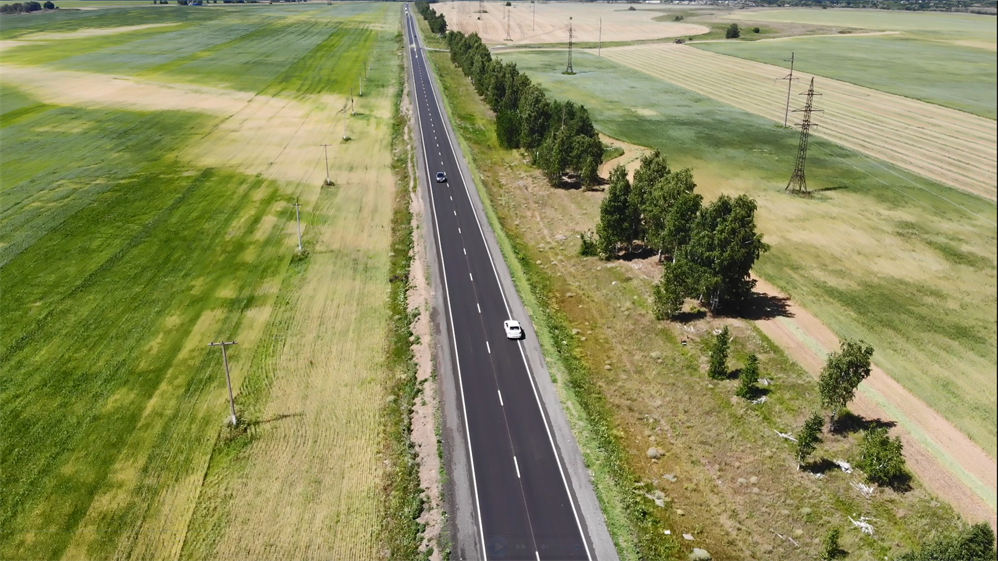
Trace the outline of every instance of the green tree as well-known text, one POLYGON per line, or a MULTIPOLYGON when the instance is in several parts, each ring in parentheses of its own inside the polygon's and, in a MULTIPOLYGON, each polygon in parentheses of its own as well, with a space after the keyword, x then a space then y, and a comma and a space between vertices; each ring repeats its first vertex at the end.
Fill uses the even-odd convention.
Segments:
POLYGON ((860 383, 870 375, 873 348, 862 341, 843 340, 840 345, 840 351, 829 354, 819 379, 819 391, 822 407, 830 413, 832 423, 835 423, 841 410, 853 399, 856 389, 860 383))
POLYGON ((988 523, 982 522, 973 525, 956 535, 937 538, 916 551, 906 553, 898 557, 897 561, 992 561, 996 560, 995 535, 988 523))
POLYGON ((861 455, 857 467, 864 471, 867 481, 881 485, 889 485, 907 476, 906 464, 903 454, 903 445, 899 438, 891 438, 885 427, 869 429, 865 432, 861 446, 861 455))
POLYGON ((740 31, 739 26, 735 23, 733 23, 726 29, 725 36, 726 39, 736 39, 740 37, 740 31))
POLYGON ((654 301, 653 313, 656 319, 661 320, 670 319, 681 311, 685 294, 681 281, 675 274, 675 269, 672 263, 666 262, 663 267, 663 272, 660 281, 655 284, 653 293, 654 301))
POLYGON ((727 359, 731 339, 729 330, 726 325, 716 336, 711 349, 708 376, 713 379, 724 379, 728 377, 727 359))
POLYGON ((736 395, 745 399, 752 399, 758 390, 757 385, 759 378, 759 364, 757 355, 751 354, 748 358, 745 365, 740 374, 740 384, 736 391, 736 395))
POLYGON ((597 185, 599 180, 598 171, 598 167, 595 160, 590 156, 585 159, 581 172, 581 179, 583 187, 587 191, 591 190, 597 185))
POLYGON ((843 556, 844 553, 840 546, 840 530, 837 528, 833 528, 826 536, 823 543, 822 554, 822 561, 832 561, 843 556))
POLYGON ((43 4, 44 9, 49 10, 55 9, 55 7, 54 3, 49 0, 46 0, 43 4))
POLYGON ((751 30, 754 31, 752 32, 757 34, 761 32, 761 31, 760 27, 755 27, 751 30))
POLYGON ((496 117, 496 133, 498 142, 502 147, 507 149, 518 148, 521 136, 519 115, 511 111, 502 111, 496 117))
MULTIPOLYGON (((666 157, 656 150, 641 157, 641 164, 634 174, 630 199, 633 213, 640 217, 647 217, 650 211, 649 204, 652 198, 652 192, 657 184, 668 177, 671 173, 666 157)), ((646 230, 643 226, 646 218, 636 221, 633 225, 634 230, 631 235, 632 239, 646 241, 646 230)), ((661 200, 661 196, 655 199, 661 200)), ((662 189, 667 189, 663 185, 662 189)))
POLYGON ((754 263, 768 247, 762 240, 762 235, 757 233, 754 217, 756 202, 743 194, 734 199, 723 195, 710 205, 701 209, 689 230, 689 241, 676 250, 675 259, 690 296, 694 296, 711 311, 715 312, 727 305, 739 303, 750 296, 755 283, 749 274, 754 263))
POLYGON ((619 165, 611 171, 609 188, 600 208, 600 221, 597 227, 597 234, 601 257, 607 259, 615 257, 621 244, 632 242, 628 237, 633 229, 633 221, 635 220, 629 200, 631 187, 627 177, 627 171, 623 166, 619 165))
POLYGON ((807 419, 796 437, 795 449, 795 453, 798 464, 798 470, 802 467, 807 459, 815 450, 820 438, 824 422, 821 414, 816 413, 807 419))

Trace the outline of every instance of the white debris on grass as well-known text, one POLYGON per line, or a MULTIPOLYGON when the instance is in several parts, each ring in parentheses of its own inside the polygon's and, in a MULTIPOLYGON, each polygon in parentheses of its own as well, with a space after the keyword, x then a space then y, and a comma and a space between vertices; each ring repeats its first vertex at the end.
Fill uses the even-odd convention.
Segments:
POLYGON ((784 536, 776 531, 771 529, 772 532, 778 537, 782 540, 786 541, 790 541, 792 543, 797 547, 800 547, 799 543, 791 537, 789 536, 784 536))
POLYGON ((858 520, 853 519, 850 515, 849 519, 855 527, 859 528, 863 533, 873 536, 874 532, 874 527, 868 522, 872 519, 865 516, 861 516, 858 520))
POLYGON ((835 460, 833 461, 844 473, 851 474, 853 470, 852 465, 847 462, 843 460, 835 460))
POLYGON ((791 433, 782 433, 777 430, 773 429, 775 433, 781 437, 782 438, 797 442, 797 439, 790 434, 791 433))
POLYGON ((767 397, 766 396, 762 396, 758 398, 753 400, 752 401, 753 404, 762 404, 766 402, 767 401, 767 397))
POLYGON ((861 483, 856 483, 854 482, 849 484, 861 493, 865 497, 869 498, 874 494, 875 488, 871 486, 861 483))
POLYGON ((762 378, 758 381, 761 386, 769 386, 772 382, 768 379, 766 378, 762 378))
POLYGON ((691 534, 687 533, 684 533, 683 535, 684 539, 688 540, 689 541, 693 541, 694 539, 694 538, 691 534))

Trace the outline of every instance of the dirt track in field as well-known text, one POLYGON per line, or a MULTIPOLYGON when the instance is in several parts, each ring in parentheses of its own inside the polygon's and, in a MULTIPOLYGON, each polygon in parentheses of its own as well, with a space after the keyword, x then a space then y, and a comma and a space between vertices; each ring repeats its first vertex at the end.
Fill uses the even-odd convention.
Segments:
MULTIPOLYGON (((815 80, 816 108, 824 111, 813 116, 815 134, 933 180, 995 201, 998 170, 995 153, 998 148, 998 125, 995 121, 947 108, 818 76, 815 80)), ((655 44, 602 49, 602 56, 648 74, 780 123, 784 120, 787 91, 785 81, 780 81, 788 72, 783 68, 704 51, 684 45, 655 44)), ((790 109, 802 108, 804 93, 813 75, 796 71, 790 109)))
POLYGON ((433 7, 445 16, 450 29, 468 34, 477 32, 485 43, 517 44, 568 43, 568 18, 572 18, 574 42, 598 42, 601 36, 603 42, 630 41, 694 36, 709 32, 709 28, 702 25, 673 22, 659 22, 652 19, 661 13, 645 11, 627 11, 626 7, 606 4, 584 3, 535 3, 514 2, 509 9, 509 36, 511 40, 507 41, 507 25, 504 2, 485 2, 485 14, 478 14, 479 2, 449 2, 437 4, 433 7))
MULTIPOLYGON (((930 491, 949 503, 967 519, 973 522, 986 521, 996 528, 995 494, 998 487, 998 465, 977 445, 924 402, 909 392, 878 367, 874 366, 871 375, 860 387, 860 391, 848 408, 864 418, 889 420, 899 423, 892 433, 902 439, 909 468, 930 491)), ((829 350, 837 350, 839 342, 835 334, 817 318, 792 301, 788 300, 788 316, 756 321, 760 329, 809 372, 817 377, 829 350)), ((783 297, 777 288, 758 277, 757 291, 772 296, 783 297)))

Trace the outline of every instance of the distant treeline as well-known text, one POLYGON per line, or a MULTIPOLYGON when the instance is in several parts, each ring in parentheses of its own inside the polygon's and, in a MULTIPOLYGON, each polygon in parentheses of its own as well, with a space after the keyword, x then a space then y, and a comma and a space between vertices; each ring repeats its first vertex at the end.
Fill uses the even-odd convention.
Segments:
POLYGON ((447 32, 447 24, 443 14, 438 14, 429 6, 430 2, 424 1, 417 1, 415 4, 416 9, 424 18, 427 22, 432 32, 436 34, 443 34, 447 32))
POLYGON ((30 1, 26 2, 17 2, 9 4, 0 5, 0 14, 13 14, 28 13, 36 11, 57 9, 53 2, 49 1, 44 2, 44 4, 34 1, 30 1))

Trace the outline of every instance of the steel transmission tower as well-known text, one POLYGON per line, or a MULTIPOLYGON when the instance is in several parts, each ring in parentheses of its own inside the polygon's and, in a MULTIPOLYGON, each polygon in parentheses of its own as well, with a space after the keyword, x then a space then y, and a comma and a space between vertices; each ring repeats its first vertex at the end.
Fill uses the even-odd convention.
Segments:
POLYGON ((572 19, 570 16, 569 29, 568 54, 568 59, 566 71, 565 70, 564 74, 572 75, 575 74, 574 71, 572 62, 573 36, 572 19))
POLYGON ((803 95, 807 95, 804 108, 793 112, 803 112, 803 118, 800 124, 801 130, 798 151, 796 159, 795 168, 785 190, 797 194, 808 194, 805 173, 805 168, 809 139, 809 131, 812 126, 811 119, 811 113, 814 111, 822 111, 813 109, 814 87, 814 78, 812 77, 809 88, 803 95))

